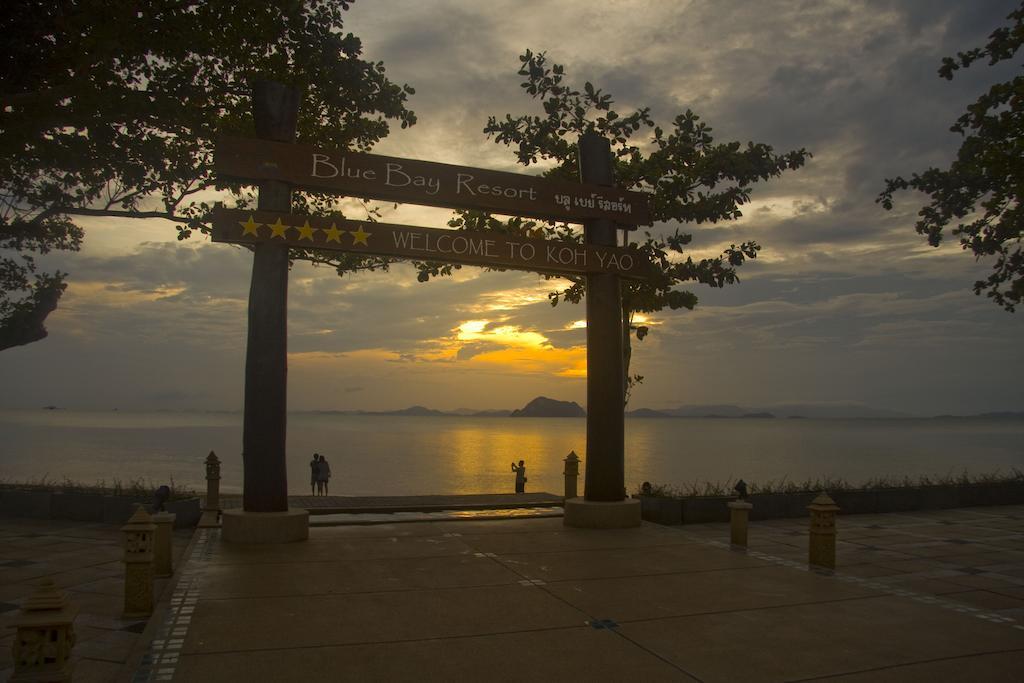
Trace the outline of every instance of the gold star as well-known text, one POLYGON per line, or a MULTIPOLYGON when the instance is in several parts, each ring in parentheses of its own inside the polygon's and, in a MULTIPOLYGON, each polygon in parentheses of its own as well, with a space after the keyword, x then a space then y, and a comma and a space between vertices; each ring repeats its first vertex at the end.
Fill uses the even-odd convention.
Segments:
POLYGON ((246 222, 239 222, 243 229, 243 236, 250 234, 259 237, 258 228, 261 224, 255 222, 251 214, 250 214, 246 222))
POLYGON ((362 244, 368 246, 367 238, 371 235, 371 233, 367 233, 363 230, 363 226, 359 224, 357 231, 349 231, 353 236, 354 240, 354 244, 362 244))
POLYGON ((283 225, 281 220, 279 217, 275 222, 275 223, 269 226, 271 229, 272 233, 271 237, 279 237, 283 239, 287 239, 286 231, 290 226, 283 225))
POLYGON ((319 229, 326 235, 325 242, 334 241, 340 243, 340 235, 343 231, 338 230, 335 223, 332 223, 330 229, 319 229))
POLYGON ((313 241, 313 229, 310 225, 308 220, 306 220, 303 226, 297 228, 299 235, 299 240, 306 239, 313 241))

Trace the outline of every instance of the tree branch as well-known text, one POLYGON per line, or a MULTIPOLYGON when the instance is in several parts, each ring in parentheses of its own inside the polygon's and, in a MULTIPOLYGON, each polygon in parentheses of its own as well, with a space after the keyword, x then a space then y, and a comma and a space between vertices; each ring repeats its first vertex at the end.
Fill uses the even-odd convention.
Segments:
POLYGON ((190 219, 174 215, 166 212, 154 211, 119 211, 107 209, 95 209, 80 207, 57 207, 53 213, 63 213, 71 215, 99 216, 133 218, 161 218, 180 223, 189 223, 190 219))

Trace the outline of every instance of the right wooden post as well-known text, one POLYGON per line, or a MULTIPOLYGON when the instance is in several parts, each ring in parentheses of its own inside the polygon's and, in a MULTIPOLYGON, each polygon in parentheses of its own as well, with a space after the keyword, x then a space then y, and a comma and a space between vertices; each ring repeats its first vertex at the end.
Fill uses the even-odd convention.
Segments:
MULTIPOLYGON (((620 501, 625 498, 624 477, 624 389, 621 292, 619 275, 605 273, 590 273, 586 275, 587 355, 587 430, 584 497, 588 501, 620 501)), ((578 145, 581 182, 609 186, 614 184, 611 150, 607 138, 591 133, 581 136, 578 145)), ((585 243, 603 246, 617 246, 617 231, 614 223, 607 219, 592 219, 584 222, 585 243)))
MULTIPOLYGON (((566 498, 563 519, 564 526, 588 528, 622 528, 639 526, 641 522, 640 500, 626 498, 624 475, 624 389, 623 318, 619 275, 610 273, 588 273, 586 277, 587 355, 587 433, 583 498, 566 498)), ((578 150, 581 182, 609 186, 614 186, 612 155, 608 140, 592 132, 579 137, 578 150)), ((584 236, 586 244, 617 247, 617 227, 610 219, 584 220, 584 236)))

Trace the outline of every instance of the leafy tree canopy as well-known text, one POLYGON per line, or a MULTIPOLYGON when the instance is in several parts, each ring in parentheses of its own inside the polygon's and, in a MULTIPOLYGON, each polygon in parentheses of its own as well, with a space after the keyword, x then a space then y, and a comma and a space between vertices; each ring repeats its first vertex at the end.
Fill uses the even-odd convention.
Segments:
MULTIPOLYGON (((811 155, 804 149, 778 154, 764 143, 715 142, 711 128, 689 109, 675 118, 667 129, 655 124, 647 107, 623 115, 612 109, 613 97, 588 82, 579 91, 567 82, 563 65, 549 64, 546 55, 527 50, 520 58, 523 90, 542 104, 544 115, 490 117, 483 132, 516 151, 519 163, 528 166, 541 162, 554 163, 544 176, 579 182, 576 142, 581 134, 595 132, 612 142, 616 186, 649 193, 654 222, 704 224, 739 218, 755 184, 801 167, 811 155), (641 131, 651 134, 640 142, 641 131)), ((755 258, 761 247, 753 240, 733 245, 717 257, 696 260, 682 256, 693 235, 675 230, 666 237, 645 232, 643 241, 628 243, 644 252, 658 268, 652 282, 622 281, 626 392, 643 377, 629 374, 632 332, 642 341, 649 329, 633 324, 635 314, 694 307, 699 299, 685 285, 693 282, 718 288, 738 281, 737 269, 749 258, 755 258)), ((480 212, 459 212, 449 225, 465 229, 490 229, 580 242, 583 236, 567 223, 525 221, 517 217, 503 222, 480 212)), ((548 295, 553 306, 563 301, 578 303, 586 292, 583 278, 569 278, 571 285, 548 295)), ((451 264, 419 263, 421 281, 451 272, 451 264)))
MULTIPOLYGON (((43 322, 64 289, 65 273, 38 273, 34 255, 54 250, 78 250, 84 233, 70 218, 79 215, 167 218, 177 224, 179 240, 202 228, 211 206, 201 199, 214 185, 211 168, 213 143, 218 134, 252 134, 251 83, 259 77, 276 80, 304 90, 297 137, 310 144, 365 150, 389 133, 389 120, 406 127, 416 122, 405 101, 414 90, 388 81, 381 63, 362 60, 360 39, 342 32, 342 15, 352 0, 289 0, 240 4, 233 0, 62 0, 7 0, 0 18, 0 233, 0 350, 44 338, 43 322)), ((314 212, 328 207, 329 197, 308 193, 297 198, 297 208, 314 212)), ((330 261, 339 268, 384 266, 385 261, 351 259, 330 261)), ((298 249, 291 257, 323 262, 321 255, 298 249)), ((243 207, 252 198, 233 187, 243 207)))
MULTIPOLYGON (((1009 81, 994 85, 971 105, 950 129, 964 138, 958 153, 948 169, 930 168, 909 178, 886 179, 886 186, 878 199, 885 209, 892 209, 894 191, 914 189, 929 195, 931 202, 919 211, 915 228, 935 248, 942 242, 945 228, 953 223, 952 235, 958 237, 962 248, 971 251, 977 257, 996 256, 993 271, 987 279, 974 282, 974 293, 983 293, 1011 313, 1024 297, 1024 213, 1021 206, 1021 191, 1024 184, 1024 76, 1018 76, 1009 81)), ((957 70, 969 68, 976 61, 987 59, 989 66, 1013 58, 1024 42, 1024 8, 1023 4, 1008 16, 1010 24, 994 31, 985 47, 958 53, 955 58, 944 58, 938 74, 950 81, 957 70)))

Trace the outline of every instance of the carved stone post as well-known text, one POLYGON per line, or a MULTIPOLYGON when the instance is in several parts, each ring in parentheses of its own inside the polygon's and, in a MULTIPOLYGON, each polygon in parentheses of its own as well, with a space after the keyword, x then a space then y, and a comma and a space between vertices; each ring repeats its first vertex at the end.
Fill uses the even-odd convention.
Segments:
POLYGON ((205 461, 207 489, 203 510, 197 528, 214 528, 220 525, 220 516, 219 483, 221 478, 220 473, 220 462, 214 451, 211 451, 205 461))
POLYGON ((836 514, 840 509, 826 493, 822 492, 812 502, 807 508, 810 512, 809 561, 810 565, 834 570, 836 566, 836 514))
POLYGON ((219 483, 221 478, 220 469, 220 462, 214 451, 211 451, 207 457, 205 463, 206 470, 207 492, 204 510, 220 511, 219 490, 219 483))
POLYGON ((580 459, 574 451, 571 451, 569 455, 564 459, 564 498, 568 499, 578 497, 577 485, 579 474, 579 467, 580 459))
POLYGON ((154 513, 152 518, 155 525, 154 544, 154 571, 156 577, 170 577, 173 573, 173 525, 176 518, 175 513, 165 512, 154 513))
POLYGON ((741 547, 745 549, 748 544, 748 527, 749 513, 753 506, 751 503, 741 500, 728 502, 727 506, 730 510, 730 541, 733 546, 741 547))
POLYGON ((13 643, 14 673, 10 678, 10 682, 35 681, 51 681, 56 682, 71 681, 72 675, 71 650, 75 643, 73 623, 79 609, 70 604, 65 593, 57 589, 52 579, 43 579, 10 624, 17 629, 13 643))
POLYGON ((124 618, 148 617, 153 611, 154 539, 156 527, 151 517, 140 504, 133 515, 122 529, 125 534, 124 559, 125 573, 124 618))

